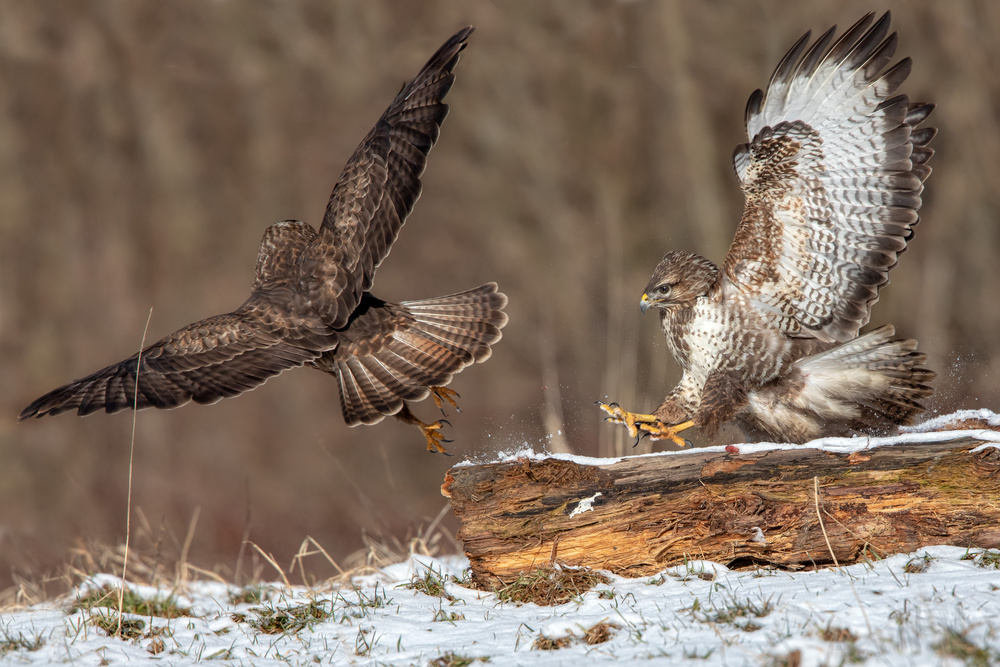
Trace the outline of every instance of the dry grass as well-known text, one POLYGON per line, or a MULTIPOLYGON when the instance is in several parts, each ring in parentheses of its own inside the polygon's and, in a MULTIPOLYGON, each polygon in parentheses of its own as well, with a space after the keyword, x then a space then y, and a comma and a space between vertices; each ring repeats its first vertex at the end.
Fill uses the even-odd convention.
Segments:
POLYGON ((428 662, 429 667, 467 667, 479 661, 486 663, 490 662, 489 658, 479 657, 471 657, 459 655, 450 651, 428 662))
MULTIPOLYGON (((401 562, 414 555, 432 557, 456 551, 454 538, 440 525, 443 512, 434 520, 416 529, 415 535, 404 542, 391 536, 383 541, 372 535, 365 535, 366 548, 348 556, 343 567, 331 559, 326 549, 314 538, 308 536, 286 569, 271 557, 251 558, 251 574, 236 579, 233 571, 220 564, 209 570, 193 566, 184 559, 186 548, 176 551, 164 546, 170 541, 164 533, 151 534, 148 522, 141 521, 138 535, 134 536, 128 557, 127 581, 133 584, 146 585, 181 593, 188 582, 196 580, 210 580, 242 586, 232 597, 233 603, 260 603, 268 598, 271 588, 263 583, 279 577, 286 586, 296 582, 324 592, 349 583, 354 577, 373 573, 389 565, 401 562), (321 577, 314 573, 314 566, 329 563, 335 566, 337 575, 321 577), (292 574, 297 574, 301 579, 291 582, 292 574)), ((109 545, 90 540, 76 544, 55 574, 17 573, 14 585, 0 591, 0 610, 22 608, 64 597, 95 574, 121 574, 125 556, 125 545, 109 545)), ((184 613, 172 603, 173 597, 164 600, 144 600, 125 589, 126 612, 170 618, 184 613)), ((118 589, 101 589, 67 603, 78 608, 118 607, 118 589)), ((443 594, 442 582, 435 583, 434 574, 430 572, 412 585, 432 595, 443 594)))
POLYGON ((610 640, 621 627, 605 620, 597 623, 590 627, 583 630, 582 638, 571 634, 554 638, 541 634, 533 641, 532 648, 536 650, 556 650, 570 646, 580 641, 591 646, 604 643, 610 640))
POLYGON ((553 638, 548 637, 544 635, 539 635, 532 644, 532 648, 536 650, 556 650, 570 646, 574 643, 574 637, 570 635, 553 638))
POLYGON ((498 586, 493 591, 501 602, 532 603, 544 606, 560 605, 579 598, 597 584, 610 582, 609 578, 602 573, 589 570, 560 567, 542 567, 532 571, 523 573, 511 582, 498 586))
POLYGON ((597 645, 609 641, 614 635, 616 631, 620 629, 619 625, 606 621, 602 621, 587 629, 584 635, 584 642, 589 645, 597 645))
POLYGON ((855 634, 848 629, 844 628, 832 627, 832 626, 823 629, 819 634, 821 639, 828 642, 855 642, 858 638, 855 634))

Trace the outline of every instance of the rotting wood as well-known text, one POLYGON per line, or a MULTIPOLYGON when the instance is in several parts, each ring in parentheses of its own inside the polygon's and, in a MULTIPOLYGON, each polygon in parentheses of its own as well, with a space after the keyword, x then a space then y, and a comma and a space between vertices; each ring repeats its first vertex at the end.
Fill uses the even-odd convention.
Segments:
POLYGON ((607 570, 626 576, 647 576, 689 559, 708 559, 734 567, 758 565, 797 569, 834 563, 843 565, 938 544, 1000 549, 1000 449, 991 446, 972 453, 983 442, 972 437, 932 443, 896 444, 845 454, 810 448, 780 449, 748 454, 687 452, 668 456, 631 457, 609 465, 588 465, 557 459, 531 460, 453 467, 442 486, 461 524, 458 532, 478 584, 492 586, 552 562, 607 570), (817 519, 817 503, 821 510, 826 538, 817 519), (818 478, 819 498, 815 495, 814 478, 818 478))

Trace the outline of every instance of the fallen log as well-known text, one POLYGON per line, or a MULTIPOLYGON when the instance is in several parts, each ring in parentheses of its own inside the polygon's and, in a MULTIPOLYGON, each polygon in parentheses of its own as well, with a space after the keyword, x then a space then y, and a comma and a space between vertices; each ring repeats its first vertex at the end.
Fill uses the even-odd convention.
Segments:
POLYGON ((938 544, 1000 549, 1000 449, 990 443, 998 434, 986 431, 970 431, 920 435, 912 441, 834 451, 808 446, 781 448, 741 445, 735 452, 717 448, 631 457, 610 461, 571 457, 549 458, 524 457, 485 465, 461 464, 448 471, 442 488, 461 524, 458 533, 478 584, 489 586, 508 583, 522 573, 556 563, 606 570, 629 577, 650 576, 671 565, 691 559, 713 560, 732 567, 767 566, 795 569, 831 564, 843 565, 938 544))

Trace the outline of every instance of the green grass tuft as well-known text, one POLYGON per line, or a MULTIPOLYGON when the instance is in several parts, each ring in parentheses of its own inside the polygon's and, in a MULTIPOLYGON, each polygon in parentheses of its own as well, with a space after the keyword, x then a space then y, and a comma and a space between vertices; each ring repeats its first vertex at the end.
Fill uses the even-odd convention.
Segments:
POLYGON ((255 584, 246 586, 229 594, 230 603, 234 605, 245 604, 259 604, 266 599, 269 591, 261 584, 255 584))
MULTIPOLYGON (((125 589, 122 600, 122 613, 148 617, 155 617, 168 619, 189 616, 190 610, 179 605, 175 597, 170 595, 165 598, 157 597, 149 599, 143 597, 129 589, 125 589)), ((118 611, 119 603, 119 589, 109 586, 105 586, 77 598, 69 613, 103 607, 118 611)))
POLYGON ((45 644, 44 640, 40 633, 31 638, 27 637, 19 631, 16 636, 4 630, 3 635, 0 639, 0 658, 8 653, 18 651, 24 651, 33 652, 38 650, 45 644))
POLYGON ((731 624, 744 631, 751 632, 761 629, 760 625, 754 622, 753 619, 766 617, 776 608, 770 597, 756 602, 746 599, 738 599, 730 595, 723 606, 709 609, 703 608, 698 599, 688 609, 694 618, 702 622, 721 624, 731 624))
MULTIPOLYGON (((455 600, 454 596, 450 595, 445 588, 446 581, 440 572, 428 568, 423 575, 414 575, 408 583, 402 584, 396 587, 419 591, 424 593, 429 596, 443 598, 451 601, 455 600)), ((457 582, 457 578, 451 577, 451 580, 457 582)))
POLYGON ((991 550, 971 551, 971 550, 961 557, 961 560, 973 560, 977 566, 987 569, 1000 569, 1000 550, 991 550))
POLYGON ((233 620, 239 622, 248 622, 254 628, 265 634, 294 634, 317 623, 327 621, 333 617, 332 603, 314 600, 304 604, 281 608, 271 607, 259 607, 251 609, 249 613, 256 617, 248 619, 247 615, 237 613, 232 616, 233 620))
POLYGON ((932 645, 940 656, 955 658, 963 662, 970 667, 987 667, 997 664, 994 659, 1000 660, 1000 655, 991 655, 989 648, 976 646, 966 637, 966 633, 957 631, 953 629, 947 629, 940 641, 932 645))
POLYGON ((936 559, 925 553, 924 555, 912 558, 904 565, 904 572, 911 574, 916 574, 924 572, 929 568, 931 562, 936 559))
MULTIPOLYGON (((91 615, 88 622, 104 632, 109 636, 116 636, 119 631, 119 618, 117 612, 105 613, 98 612, 91 615)), ((145 621, 138 619, 122 619, 120 626, 120 635, 122 639, 137 639, 141 637, 145 628, 145 621)))

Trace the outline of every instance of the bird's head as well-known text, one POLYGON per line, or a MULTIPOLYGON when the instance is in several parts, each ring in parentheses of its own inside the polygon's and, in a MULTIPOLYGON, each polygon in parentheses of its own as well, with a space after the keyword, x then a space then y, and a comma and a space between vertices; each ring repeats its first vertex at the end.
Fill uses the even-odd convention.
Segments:
POLYGON ((640 300, 640 309, 644 313, 650 306, 665 310, 678 306, 689 305, 698 297, 705 296, 716 281, 719 270, 712 262, 698 255, 681 251, 671 251, 664 256, 657 265, 647 286, 640 300))

